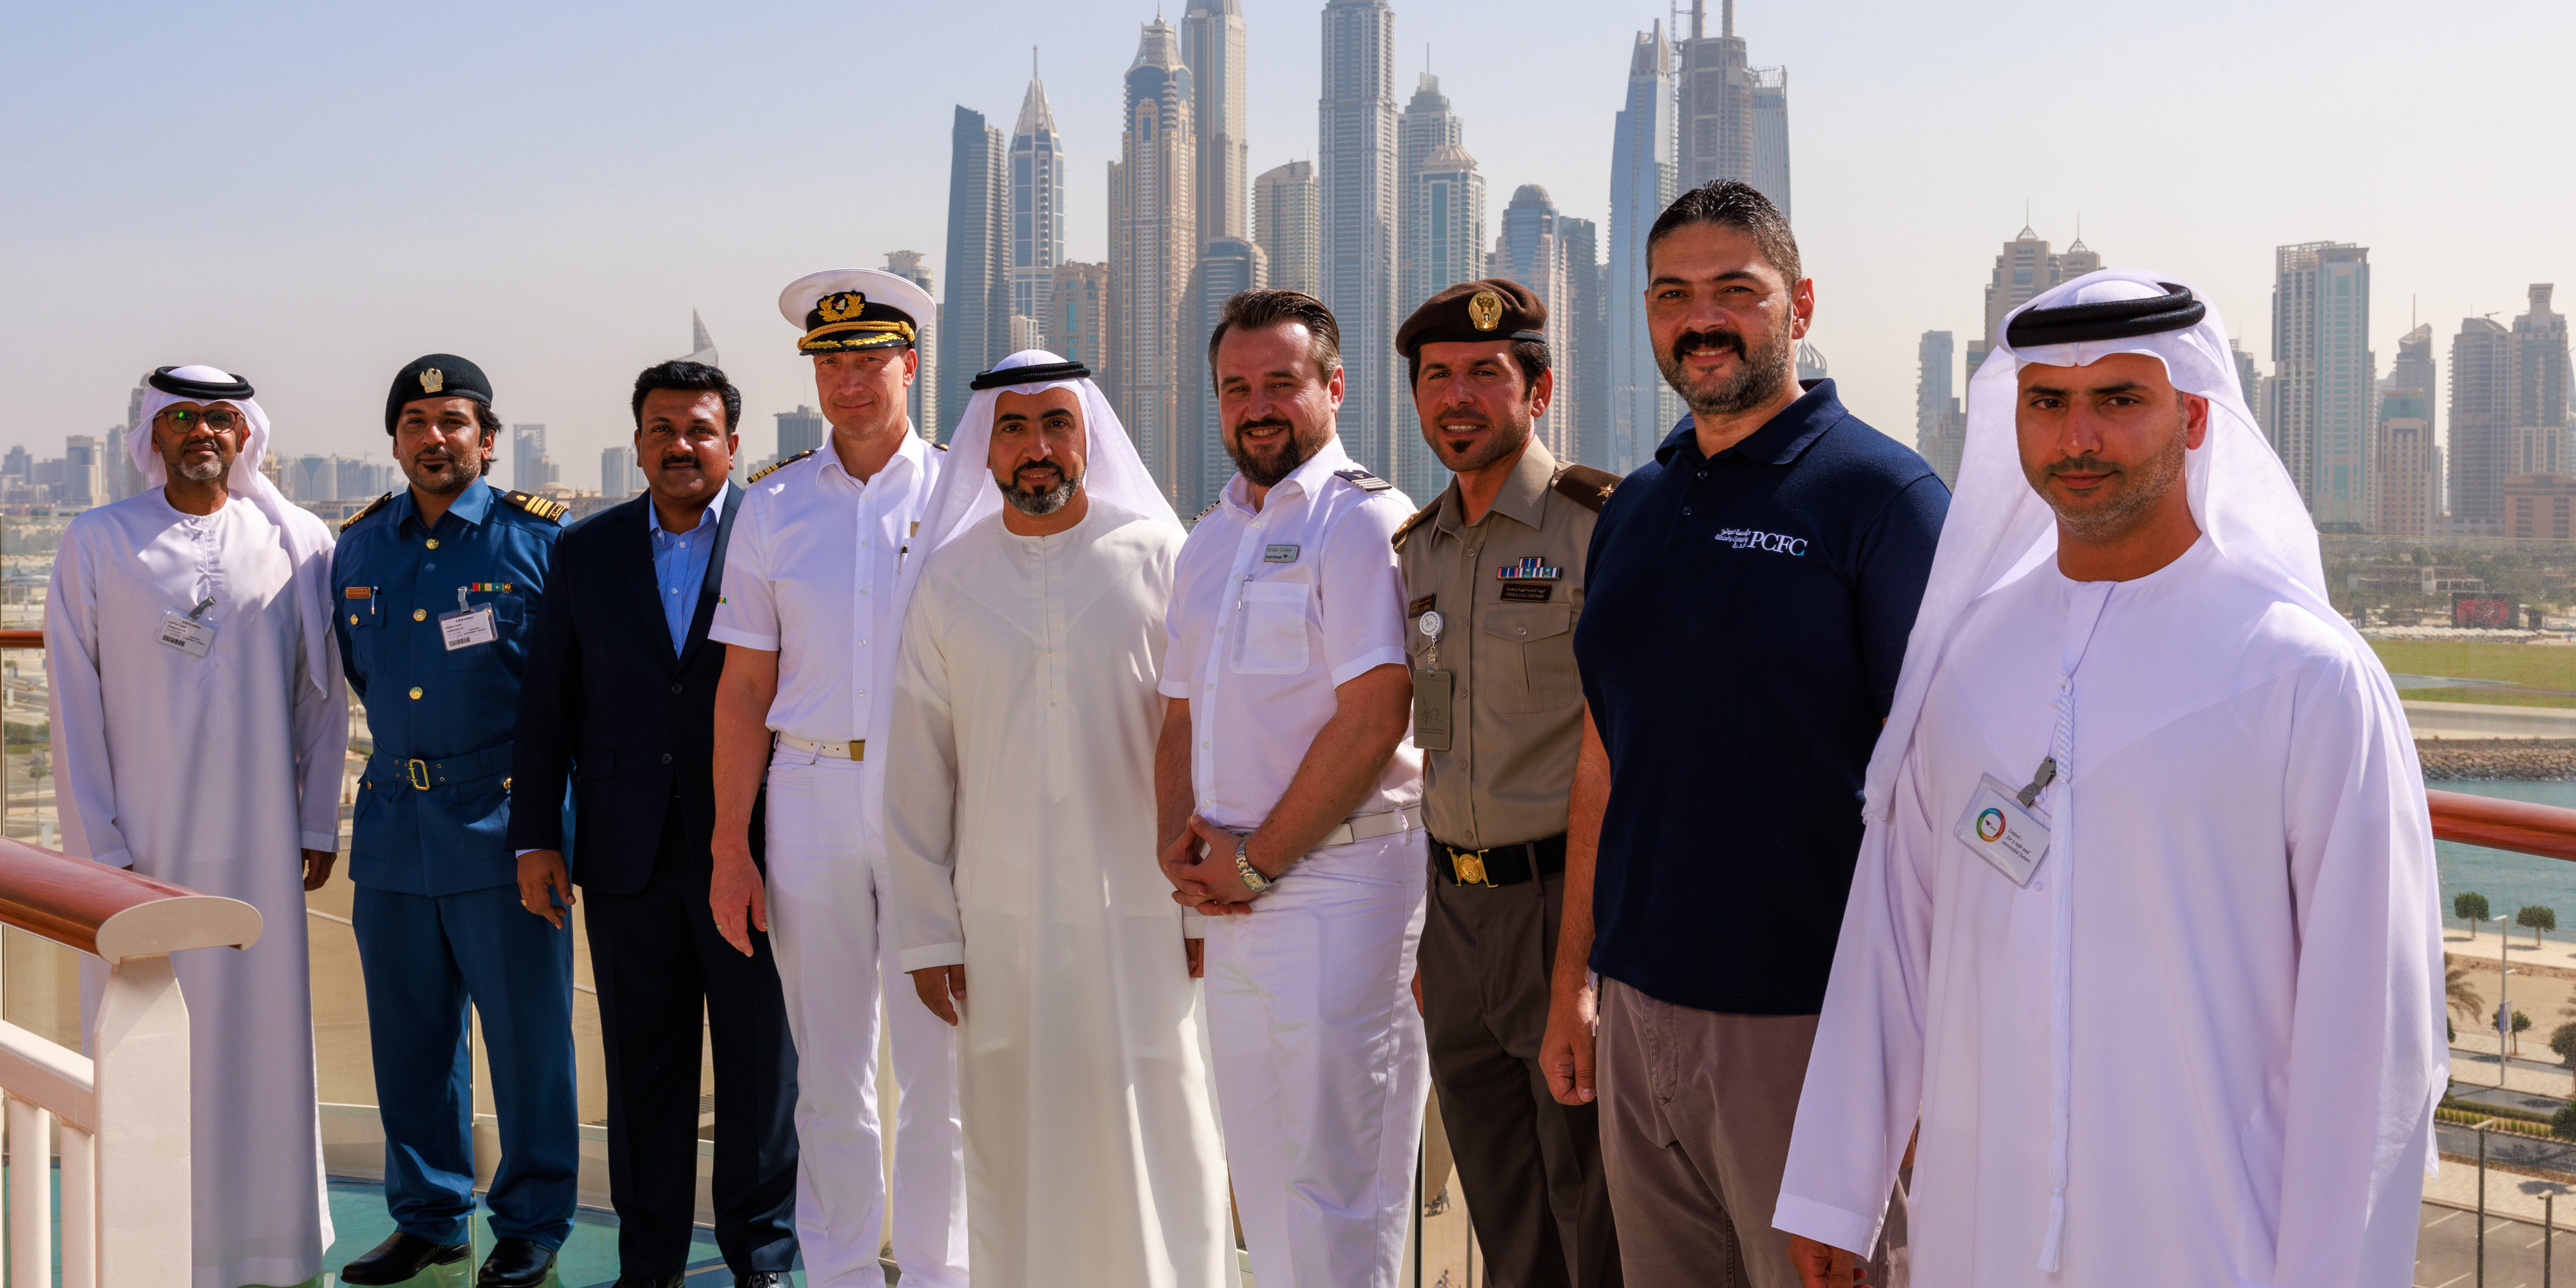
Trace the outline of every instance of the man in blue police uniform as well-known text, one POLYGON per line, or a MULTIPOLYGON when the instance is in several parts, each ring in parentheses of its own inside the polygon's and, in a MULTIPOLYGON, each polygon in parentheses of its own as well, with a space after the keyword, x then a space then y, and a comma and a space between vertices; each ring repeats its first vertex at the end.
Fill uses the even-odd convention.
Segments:
POLYGON ((365 704, 373 743, 356 802, 350 866, 378 1097, 386 1141, 385 1195, 398 1232, 339 1272, 343 1284, 390 1285, 467 1256, 474 1181, 466 1005, 480 1013, 499 1120, 501 1158, 487 1195, 496 1242, 478 1277, 479 1288, 532 1288, 545 1280, 572 1225, 578 1136, 571 1039, 571 932, 521 907, 516 860, 506 839, 513 737, 528 637, 547 581, 564 508, 556 502, 483 484, 501 429, 484 374, 465 358, 435 353, 410 362, 393 380, 384 419, 409 489, 384 496, 343 526, 334 566, 333 621, 349 683, 365 704))

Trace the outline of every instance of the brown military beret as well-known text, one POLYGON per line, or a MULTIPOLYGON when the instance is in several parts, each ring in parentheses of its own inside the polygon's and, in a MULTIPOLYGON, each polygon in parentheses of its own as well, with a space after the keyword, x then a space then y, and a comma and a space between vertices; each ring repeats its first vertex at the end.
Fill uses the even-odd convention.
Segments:
POLYGON ((1413 359, 1425 343, 1494 340, 1545 342, 1546 304, 1535 293, 1517 282, 1497 278, 1459 283, 1433 294, 1401 324, 1394 343, 1402 356, 1413 359))

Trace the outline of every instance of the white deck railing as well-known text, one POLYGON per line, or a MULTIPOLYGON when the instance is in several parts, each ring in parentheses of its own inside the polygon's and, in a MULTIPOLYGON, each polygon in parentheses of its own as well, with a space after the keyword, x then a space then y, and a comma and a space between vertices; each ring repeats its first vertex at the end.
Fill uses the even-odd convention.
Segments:
POLYGON ((53 1123, 60 1121, 61 1279, 62 1288, 142 1288, 186 1283, 193 1279, 189 1022, 169 954, 194 948, 249 947, 262 932, 258 911, 247 903, 203 894, 0 838, 0 922, 102 959, 108 977, 88 1030, 93 1059, 13 1024, 0 1022, 0 1093, 6 1093, 7 1195, 6 1262, 11 1285, 42 1285, 53 1281, 53 1123))

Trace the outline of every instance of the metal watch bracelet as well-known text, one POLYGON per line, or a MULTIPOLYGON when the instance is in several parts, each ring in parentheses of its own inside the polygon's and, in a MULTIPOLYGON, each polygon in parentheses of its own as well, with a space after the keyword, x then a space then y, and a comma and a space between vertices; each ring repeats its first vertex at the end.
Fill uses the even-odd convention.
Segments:
POLYGON ((1274 883, 1274 879, 1264 875, 1249 861, 1247 854, 1250 832, 1239 835, 1234 858, 1239 877, 1251 892, 1256 895, 1263 893, 1274 883))

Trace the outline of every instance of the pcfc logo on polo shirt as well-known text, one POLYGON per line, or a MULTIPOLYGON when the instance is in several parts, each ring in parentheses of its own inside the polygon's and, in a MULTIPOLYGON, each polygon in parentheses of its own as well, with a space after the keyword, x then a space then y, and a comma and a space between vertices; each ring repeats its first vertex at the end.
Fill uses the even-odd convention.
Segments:
POLYGON ((1751 549, 1794 556, 1803 556, 1808 543, 1807 539, 1788 535, 1736 528, 1729 528, 1716 533, 1716 540, 1738 550, 1751 549))

